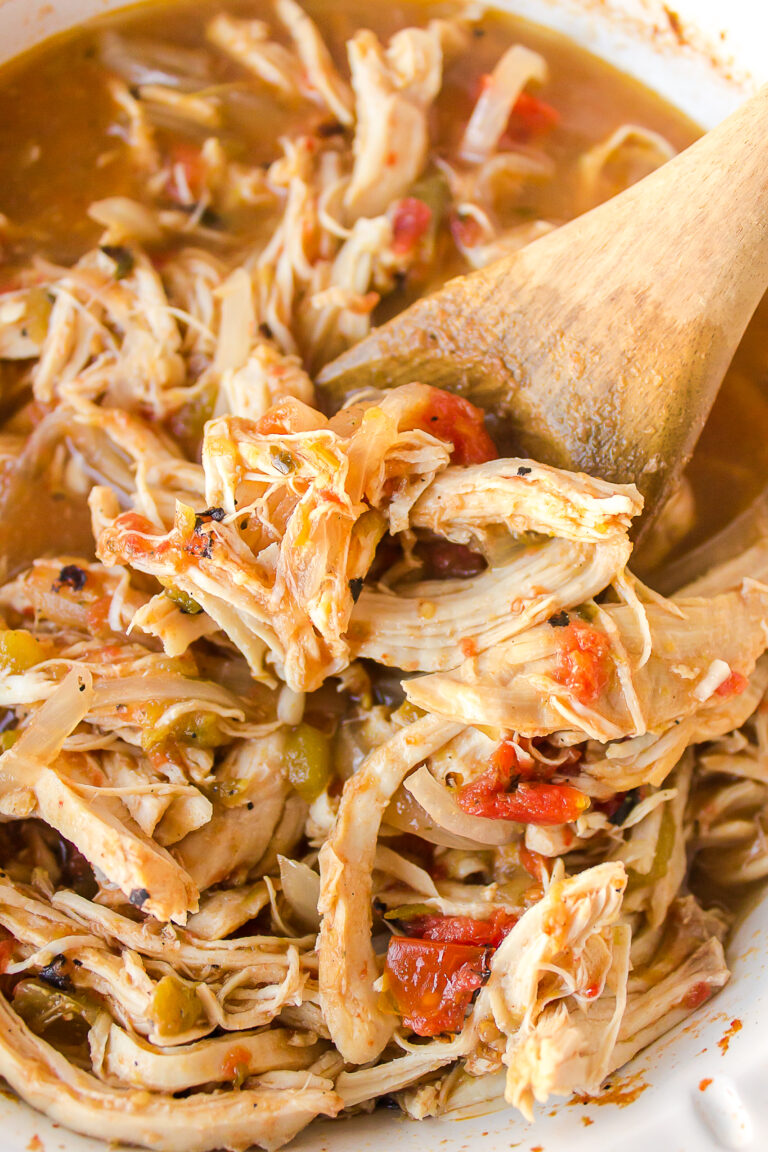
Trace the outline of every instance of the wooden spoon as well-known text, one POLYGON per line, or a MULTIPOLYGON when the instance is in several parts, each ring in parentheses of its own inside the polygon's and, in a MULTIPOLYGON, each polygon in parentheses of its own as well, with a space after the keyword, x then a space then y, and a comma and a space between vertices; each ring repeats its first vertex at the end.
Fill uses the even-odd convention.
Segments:
POLYGON ((634 481, 646 497, 646 510, 656 507, 688 461, 734 351, 768 283, 768 85, 717 127, 660 169, 611 200, 485 269, 453 280, 406 310, 323 369, 318 380, 333 403, 361 386, 389 387, 415 380, 458 391, 502 417, 516 451, 542 461, 621 482, 634 481))

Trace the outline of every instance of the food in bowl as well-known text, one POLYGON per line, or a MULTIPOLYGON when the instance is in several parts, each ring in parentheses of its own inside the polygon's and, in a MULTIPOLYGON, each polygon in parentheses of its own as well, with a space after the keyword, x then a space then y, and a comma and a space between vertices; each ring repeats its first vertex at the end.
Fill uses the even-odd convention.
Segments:
MULTIPOLYGON (((312 377, 379 321, 455 273, 485 266, 640 178, 693 139, 695 128, 640 87, 555 36, 475 7, 312 7, 281 0, 266 8, 176 4, 89 26, 6 69, 0 80, 0 151, 4 172, 0 314, 3 582, 0 588, 0 958, 0 1073, 30 1103, 77 1131, 159 1149, 278 1148, 310 1121, 393 1101, 415 1119, 502 1097, 529 1117, 535 1101, 597 1090, 608 1074, 711 997, 726 981, 727 896, 768 873, 759 816, 768 802, 761 703, 768 684, 768 552, 761 541, 669 597, 632 574, 630 529, 643 510, 638 490, 500 452, 504 429, 468 399, 418 383, 350 396, 337 412, 324 411, 312 377)), ((695 467, 643 545, 649 569, 693 542, 708 520, 695 467)), ((737 472, 731 508, 750 491, 737 472)))

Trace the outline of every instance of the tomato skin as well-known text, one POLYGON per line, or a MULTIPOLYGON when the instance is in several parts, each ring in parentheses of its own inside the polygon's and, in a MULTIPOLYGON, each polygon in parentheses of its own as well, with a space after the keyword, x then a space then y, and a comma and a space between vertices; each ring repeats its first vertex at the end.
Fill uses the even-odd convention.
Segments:
POLYGON ((406 937, 392 937, 387 952, 384 984, 406 1026, 418 1035, 427 1037, 460 1030, 473 993, 482 986, 488 951, 481 947, 406 937))
POLYGON ((415 197, 405 197, 399 201, 394 211, 392 223, 393 234, 392 251, 397 255, 401 256, 410 255, 426 233, 432 221, 432 210, 426 202, 415 197))
POLYGON ((485 428, 483 411, 463 398, 440 389, 430 387, 427 401, 424 408, 414 419, 415 425, 439 438, 453 444, 452 463, 459 465, 478 464, 499 458, 497 451, 485 428))
POLYGON ((179 167, 183 170, 184 178, 190 192, 195 200, 199 199, 203 190, 205 171, 205 163, 198 148, 188 143, 177 141, 172 147, 169 158, 171 166, 171 172, 166 182, 165 191, 169 198, 176 203, 184 205, 188 203, 185 189, 179 187, 174 170, 179 167))
POLYGON ((561 630, 555 677, 558 682, 571 691, 582 704, 590 704, 598 698, 608 684, 610 669, 610 644, 604 633, 581 621, 573 621, 561 630))
POLYGON ((496 909, 488 920, 480 920, 463 916, 421 915, 409 921, 407 927, 409 936, 423 939, 483 947, 497 948, 515 925, 519 917, 514 913, 496 909))

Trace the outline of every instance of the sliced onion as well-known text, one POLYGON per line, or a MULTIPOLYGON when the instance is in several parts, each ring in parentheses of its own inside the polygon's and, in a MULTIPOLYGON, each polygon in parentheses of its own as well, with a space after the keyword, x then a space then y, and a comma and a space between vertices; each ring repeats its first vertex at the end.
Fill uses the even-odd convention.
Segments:
POLYGON ((252 282, 244 268, 237 268, 215 293, 221 299, 221 312, 214 366, 216 372, 234 371, 242 367, 247 360, 252 347, 255 327, 255 318, 252 282))
POLYGON ((430 875, 422 868, 384 845, 378 845, 376 851, 374 868, 398 879, 415 892, 430 897, 439 897, 439 893, 430 875))
POLYGON ((509 844, 520 838, 520 826, 513 822, 489 819, 469 815, 460 809, 447 789, 437 782, 426 767, 423 765, 404 782, 404 786, 439 827, 464 838, 474 846, 478 844, 496 846, 509 844))
POLYGON ((157 243, 162 238, 162 232, 155 213, 145 205, 128 197, 116 196, 93 202, 88 209, 88 216, 108 230, 110 242, 116 244, 132 241, 149 244, 157 243))
POLYGON ((94 693, 93 706, 95 710, 111 710, 120 704, 129 704, 150 701, 180 701, 217 707, 224 710, 225 714, 243 715, 242 704, 223 688, 211 682, 170 675, 166 676, 134 676, 119 678, 98 684, 94 693))
POLYGON ((504 132, 514 105, 526 84, 532 79, 542 83, 547 80, 547 65, 542 56, 520 45, 515 45, 505 52, 493 71, 486 86, 478 99, 460 145, 459 154, 462 160, 472 163, 482 162, 492 154, 504 132))
POLYGON ((387 809, 383 821, 384 825, 395 831, 413 834, 427 842, 442 847, 465 850, 474 850, 478 847, 476 842, 454 834, 438 827, 412 795, 403 788, 400 788, 387 809))
POLYGON ((320 921, 318 906, 320 891, 320 876, 305 864, 278 854, 277 859, 279 867, 283 895, 301 924, 319 931, 320 921))
POLYGON ((79 671, 72 669, 35 715, 18 740, 4 755, 4 760, 21 764, 33 761, 41 767, 50 763, 59 753, 65 741, 87 714, 93 697, 92 677, 87 670, 79 671))

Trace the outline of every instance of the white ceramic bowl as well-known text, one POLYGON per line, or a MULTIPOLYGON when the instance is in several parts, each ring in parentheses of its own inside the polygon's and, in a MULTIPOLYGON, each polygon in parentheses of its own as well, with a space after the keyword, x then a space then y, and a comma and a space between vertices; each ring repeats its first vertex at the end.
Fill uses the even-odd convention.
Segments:
MULTIPOLYGON (((729 955, 734 977, 729 985, 693 1018, 639 1056, 613 1080, 611 1089, 598 1103, 565 1102, 539 1109, 534 1126, 507 1110, 480 1111, 472 1117, 415 1123, 390 1110, 344 1122, 315 1123, 290 1145, 293 1152, 390 1152, 396 1146, 407 1152, 481 1152, 618 1152, 710 1152, 721 1148, 768 1151, 768 893, 741 922, 731 942, 729 955)), ((703 125, 710 127, 731 110, 756 83, 768 80, 768 3, 764 0, 671 0, 675 10, 657 0, 491 0, 494 4, 564 32, 584 46, 645 81, 703 125)), ((0 62, 81 20, 121 6, 125 0, 0 0, 0 62)), ((69 1133, 11 1098, 0 1097, 0 1152, 104 1152, 104 1144, 69 1133)))

